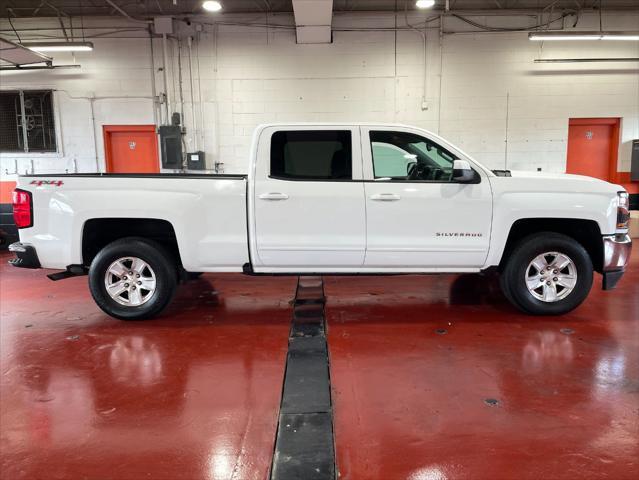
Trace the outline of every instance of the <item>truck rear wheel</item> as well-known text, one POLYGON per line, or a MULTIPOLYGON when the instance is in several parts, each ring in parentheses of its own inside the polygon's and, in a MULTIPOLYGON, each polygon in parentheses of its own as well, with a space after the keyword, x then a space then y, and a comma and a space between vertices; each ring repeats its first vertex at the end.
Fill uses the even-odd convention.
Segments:
POLYGON ((89 272, 89 285, 92 296, 99 307, 109 315, 122 320, 138 320, 151 318, 159 314, 170 302, 175 292, 177 284, 177 269, 174 259, 161 245, 146 239, 135 237, 128 237, 110 243, 99 252, 93 260, 89 272))
POLYGON ((593 280, 593 264, 587 252, 579 242, 565 235, 551 232, 542 232, 528 236, 520 241, 511 253, 500 278, 501 288, 508 300, 523 312, 536 315, 559 315, 569 312, 581 304, 590 292, 593 280))

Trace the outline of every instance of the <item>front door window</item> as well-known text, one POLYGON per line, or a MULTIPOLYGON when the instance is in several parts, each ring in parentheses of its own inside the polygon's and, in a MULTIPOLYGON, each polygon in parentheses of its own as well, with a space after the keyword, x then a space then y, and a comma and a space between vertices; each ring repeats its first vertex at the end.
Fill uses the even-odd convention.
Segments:
POLYGON ((397 181, 414 181, 451 182, 453 174, 453 161, 458 158, 430 140, 415 134, 406 132, 380 131, 370 131, 370 138, 374 172, 375 179, 385 179, 397 181))

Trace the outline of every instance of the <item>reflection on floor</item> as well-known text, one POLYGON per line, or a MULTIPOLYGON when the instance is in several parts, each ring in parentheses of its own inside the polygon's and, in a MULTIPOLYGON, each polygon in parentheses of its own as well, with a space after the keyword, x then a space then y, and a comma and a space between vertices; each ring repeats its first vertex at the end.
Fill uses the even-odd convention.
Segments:
POLYGON ((51 283, 40 271, 25 271, 2 265, 1 354, 2 377, 1 419, 3 453, 0 479, 230 479, 265 479, 270 467, 279 408, 291 312, 289 302, 294 294, 296 278, 274 278, 267 282, 239 275, 211 278, 206 276, 182 289, 175 303, 162 319, 145 322, 123 322, 106 317, 92 302, 84 277, 51 283))
POLYGON ((502 299, 494 280, 471 275, 461 276, 343 279, 326 279, 327 313, 337 458, 341 478, 429 480, 460 479, 587 479, 592 478, 639 479, 639 255, 635 255, 630 270, 614 292, 602 292, 598 275, 590 298, 578 309, 563 317, 533 317, 519 314, 502 299))
MULTIPOLYGON (((629 272, 614 292, 601 292, 598 281, 585 305, 565 317, 538 318, 518 314, 502 298, 491 279, 469 276, 326 277, 325 283, 337 461, 340 479, 408 479, 413 480, 543 478, 639 478, 639 255, 635 255, 629 272)), ((176 302, 160 320, 128 323, 108 318, 92 303, 84 277, 52 283, 39 271, 18 270, 5 265, 8 256, 2 254, 0 270, 1 479, 103 479, 266 479, 271 464, 296 278, 206 275, 182 288, 176 302)))

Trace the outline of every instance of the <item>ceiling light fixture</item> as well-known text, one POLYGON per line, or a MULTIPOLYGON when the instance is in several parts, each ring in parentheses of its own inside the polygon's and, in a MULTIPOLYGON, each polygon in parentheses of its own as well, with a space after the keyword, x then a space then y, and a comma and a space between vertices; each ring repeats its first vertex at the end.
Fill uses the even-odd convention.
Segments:
POLYGON ((602 35, 602 40, 610 40, 633 41, 639 41, 639 33, 635 34, 627 33, 629 34, 621 35, 617 35, 608 33, 604 33, 603 37, 602 35))
POLYGON ((639 57, 619 57, 617 58, 571 58, 539 59, 534 60, 535 63, 578 63, 601 62, 639 62, 639 57))
POLYGON ((568 31, 549 31, 545 32, 535 32, 529 33, 529 40, 536 41, 581 41, 604 40, 633 41, 639 41, 639 32, 608 32, 598 31, 590 32, 568 31))
POLYGON ((93 51, 93 43, 89 42, 30 42, 28 43, 22 43, 23 46, 37 52, 48 52, 61 51, 59 52, 89 51, 93 51))
POLYGON ((223 8, 222 7, 221 3, 217 1, 207 0, 202 3, 202 8, 207 11, 211 12, 215 12, 219 11, 223 8))
POLYGON ((416 7, 420 9, 425 9, 433 7, 435 4, 435 0, 417 0, 415 4, 416 7))

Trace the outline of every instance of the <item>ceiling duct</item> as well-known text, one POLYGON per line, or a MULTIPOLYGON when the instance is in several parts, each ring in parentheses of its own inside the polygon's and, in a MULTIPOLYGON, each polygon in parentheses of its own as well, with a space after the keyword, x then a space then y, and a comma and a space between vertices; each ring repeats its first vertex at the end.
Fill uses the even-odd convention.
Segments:
POLYGON ((331 27, 332 20, 333 0, 292 0, 296 27, 297 44, 309 44, 332 43, 331 27))

